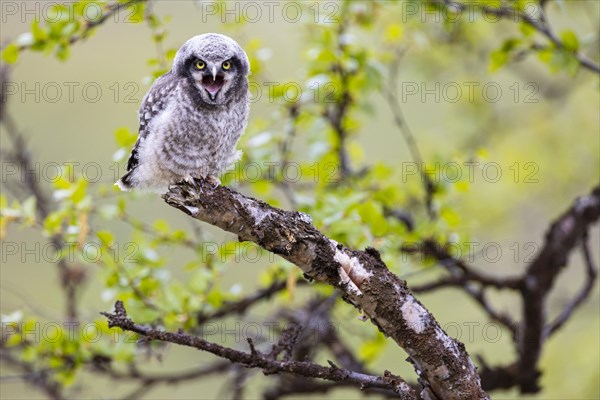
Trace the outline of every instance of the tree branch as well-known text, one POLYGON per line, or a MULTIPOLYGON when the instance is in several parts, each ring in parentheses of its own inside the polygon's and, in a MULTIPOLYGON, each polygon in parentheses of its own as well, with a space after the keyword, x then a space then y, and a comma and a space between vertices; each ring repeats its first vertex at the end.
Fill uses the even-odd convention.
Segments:
MULTIPOLYGON (((6 153, 9 161, 17 165, 21 174, 20 186, 31 196, 35 197, 36 211, 41 221, 44 221, 53 210, 51 204, 51 200, 40 184, 39 176, 32 160, 32 156, 27 146, 27 142, 24 136, 19 130, 11 115, 6 111, 6 104, 2 104, 2 109, 0 121, 5 128, 12 145, 11 151, 6 153)), ((85 277, 80 268, 67 262, 67 259, 61 257, 56 264, 59 270, 62 286, 64 290, 66 299, 66 314, 70 321, 74 321, 78 320, 77 300, 77 292, 78 288, 83 281, 85 277)), ((50 241, 56 249, 62 248, 64 244, 63 236, 59 233, 50 237, 50 241)), ((6 75, 6 70, 2 73, 6 75)))
POLYGON ((572 54, 582 67, 600 75, 600 65, 591 60, 580 52, 569 50, 562 40, 556 35, 547 20, 543 4, 540 4, 539 13, 539 18, 531 17, 527 12, 504 6, 496 6, 489 4, 482 4, 475 2, 467 2, 467 4, 451 0, 431 0, 437 4, 448 8, 452 7, 463 12, 474 6, 479 9, 482 13, 509 20, 518 20, 525 23, 547 38, 556 48, 564 50, 572 54))
POLYGON ((309 362, 290 361, 281 361, 269 358, 264 354, 259 352, 251 346, 251 352, 249 353, 225 347, 218 344, 209 342, 199 337, 187 334, 180 330, 176 333, 168 332, 135 323, 128 316, 122 302, 118 300, 115 305, 115 314, 100 313, 108 318, 110 328, 115 327, 136 333, 150 340, 157 340, 190 347, 211 353, 247 367, 262 369, 265 374, 282 373, 289 373, 306 377, 325 379, 336 382, 350 382, 362 386, 391 390, 398 394, 399 398, 409 400, 417 399, 413 389, 405 382, 397 379, 393 381, 384 377, 373 376, 355 372, 333 366, 327 367, 309 362))
POLYGON ((411 156, 413 162, 416 166, 421 176, 425 197, 424 201, 427 212, 431 219, 435 219, 436 215, 433 205, 433 200, 436 190, 436 186, 428 174, 424 171, 425 163, 415 138, 407 122, 397 97, 398 85, 398 78, 400 63, 408 48, 397 49, 394 58, 390 65, 389 72, 389 82, 383 86, 384 96, 392 112, 394 123, 400 132, 411 156))
POLYGON ((291 262, 300 268, 307 278, 324 282, 340 290, 345 301, 361 309, 382 332, 389 336, 408 353, 422 380, 427 383, 431 392, 441 399, 484 399, 489 398, 481 388, 479 376, 463 344, 446 335, 435 319, 409 291, 405 282, 389 271, 376 250, 371 248, 361 251, 351 250, 325 236, 314 227, 306 214, 283 211, 258 200, 244 196, 226 187, 210 188, 203 180, 191 184, 183 182, 173 186, 163 197, 168 204, 199 220, 204 221, 238 235, 240 241, 251 241, 291 262))
MULTIPOLYGON (((147 2, 149 0, 130 0, 123 2, 115 2, 109 5, 102 13, 98 19, 92 20, 88 20, 86 19, 80 33, 69 38, 68 43, 71 45, 83 39, 87 38, 91 31, 104 23, 110 18, 122 10, 135 4, 147 2)), ((27 50, 33 47, 33 44, 27 44, 25 45, 19 45, 19 51, 27 50)))
POLYGON ((526 273, 525 283, 522 289, 523 303, 523 324, 519 346, 519 373, 521 392, 528 393, 539 391, 538 378, 540 374, 537 366, 543 344, 549 332, 546 326, 546 299, 553 286, 555 279, 567 263, 571 252, 586 237, 590 226, 600 218, 600 186, 598 186, 588 195, 578 198, 570 208, 553 223, 546 234, 544 245, 536 258, 529 266, 526 273))
POLYGON ((259 301, 269 299, 270 297, 286 288, 286 280, 272 282, 272 284, 236 301, 226 302, 218 309, 209 314, 199 313, 196 318, 198 324, 202 324, 208 321, 226 316, 232 314, 236 314, 240 315, 245 313, 247 309, 259 301))
POLYGON ((582 243, 582 252, 584 256, 584 261, 586 269, 586 279, 584 285, 576 296, 567 305, 558 317, 546 327, 544 335, 545 337, 549 337, 560 329, 566 321, 570 318, 573 313, 590 295, 594 286, 597 275, 597 268, 594 264, 589 247, 588 239, 586 237, 582 243))

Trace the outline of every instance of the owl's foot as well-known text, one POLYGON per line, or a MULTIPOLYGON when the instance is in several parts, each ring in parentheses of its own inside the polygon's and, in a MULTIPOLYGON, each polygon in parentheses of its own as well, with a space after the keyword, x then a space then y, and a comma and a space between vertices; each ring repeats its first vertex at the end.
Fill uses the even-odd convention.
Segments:
POLYGON ((184 182, 191 185, 195 183, 195 178, 190 175, 188 175, 183 178, 183 182, 184 182))
POLYGON ((204 183, 204 180, 199 180, 190 175, 188 175, 181 178, 182 179, 171 185, 169 185, 168 190, 170 190, 174 187, 180 185, 187 185, 198 188, 202 191, 202 187, 204 183))
POLYGON ((221 183, 220 179, 213 175, 207 175, 206 180, 211 186, 213 190, 214 189, 215 189, 221 185, 221 183))

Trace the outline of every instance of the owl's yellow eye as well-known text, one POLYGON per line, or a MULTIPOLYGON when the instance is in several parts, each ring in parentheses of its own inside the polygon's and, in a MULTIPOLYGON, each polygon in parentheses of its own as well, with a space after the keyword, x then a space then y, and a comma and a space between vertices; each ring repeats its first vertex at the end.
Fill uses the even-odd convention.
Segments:
POLYGON ((231 67, 231 63, 228 61, 224 61, 226 62, 223 62, 222 66, 223 70, 229 70, 231 67))
POLYGON ((206 65, 203 61, 199 60, 197 61, 196 61, 195 65, 198 70, 201 70, 205 68, 206 66, 206 65))

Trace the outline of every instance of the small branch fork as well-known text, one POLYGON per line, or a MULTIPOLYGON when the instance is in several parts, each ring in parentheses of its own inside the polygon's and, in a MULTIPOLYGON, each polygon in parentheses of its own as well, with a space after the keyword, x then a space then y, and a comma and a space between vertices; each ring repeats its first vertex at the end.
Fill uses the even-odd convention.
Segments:
POLYGON ((390 272, 375 249, 369 248, 364 251, 354 251, 326 237, 311 224, 309 216, 301 213, 283 211, 258 200, 245 196, 226 187, 211 188, 203 181, 173 185, 163 197, 168 204, 197 219, 238 235, 239 241, 251 241, 293 263, 301 269, 307 279, 323 282, 340 290, 345 301, 361 309, 382 332, 391 338, 407 352, 428 392, 440 399, 485 399, 489 398, 482 389, 476 369, 463 344, 446 335, 431 313, 407 290, 406 283, 390 272))
MULTIPOLYGON (((109 4, 98 19, 87 21, 86 20, 80 33, 69 38, 68 43, 72 45, 82 40, 87 38, 93 29, 103 24, 116 14, 123 10, 124 10, 139 3, 145 3, 149 0, 131 0, 123 2, 116 2, 109 4)), ((29 50, 32 46, 32 44, 25 44, 19 46, 19 51, 29 50)))
MULTIPOLYGON (((517 20, 525 23, 547 38, 553 45, 560 49, 568 49, 564 42, 555 33, 548 21, 545 10, 546 1, 542 0, 537 11, 538 15, 537 17, 530 15, 525 11, 519 11, 507 6, 498 6, 487 4, 481 4, 477 2, 462 2, 450 0, 433 0, 433 2, 447 8, 451 7, 455 10, 460 11, 464 11, 471 7, 475 7, 485 14, 508 20, 517 20)), ((578 51, 572 51, 573 55, 581 66, 586 69, 600 75, 600 65, 587 57, 578 51)))
POLYGON ((481 375, 485 390, 504 389, 516 386, 524 393, 535 393, 540 391, 539 380, 541 374, 538 364, 545 341, 559 330, 590 295, 596 283, 598 271, 590 252, 588 234, 590 228, 600 219, 600 186, 596 186, 588 195, 577 198, 569 208, 551 224, 545 236, 545 241, 536 257, 522 274, 514 277, 495 277, 480 272, 463 260, 455 258, 440 244, 432 240, 426 240, 418 246, 405 247, 404 251, 411 253, 419 252, 434 258, 450 274, 435 281, 410 288, 417 293, 426 292, 446 287, 457 287, 462 289, 480 305, 492 320, 499 322, 511 332, 517 349, 518 356, 516 361, 509 365, 491 368, 482 360, 483 369, 481 375), (558 275, 568 263, 571 253, 579 247, 582 251, 585 270, 585 282, 554 320, 547 321, 547 301, 558 275), (515 291, 522 298, 523 320, 517 321, 495 309, 486 298, 486 290, 490 288, 515 291))
MULTIPOLYGON (((329 367, 322 366, 311 362, 289 360, 284 356, 283 360, 276 359, 280 351, 275 351, 271 354, 264 354, 256 349, 251 339, 248 339, 250 352, 245 352, 225 347, 218 344, 209 342, 199 337, 187 334, 180 330, 176 333, 168 332, 135 323, 129 318, 122 302, 117 300, 114 313, 101 313, 109 319, 109 327, 118 327, 124 330, 136 333, 149 340, 157 340, 194 348, 211 353, 234 363, 243 365, 249 368, 259 368, 267 375, 272 374, 287 373, 312 378, 318 378, 336 382, 345 382, 357 384, 362 388, 375 388, 388 390, 397 394, 398 398, 408 400, 417 398, 413 388, 398 377, 391 379, 389 372, 383 377, 368 375, 340 368, 331 362, 329 367)), ((298 332, 294 332, 293 328, 282 335, 282 339, 273 349, 285 349, 292 347, 298 332)))

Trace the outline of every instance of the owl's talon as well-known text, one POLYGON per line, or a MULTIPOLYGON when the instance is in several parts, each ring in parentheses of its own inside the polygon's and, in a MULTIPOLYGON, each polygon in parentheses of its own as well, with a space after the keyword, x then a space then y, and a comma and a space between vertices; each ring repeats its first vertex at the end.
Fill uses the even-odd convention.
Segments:
POLYGON ((212 189, 215 189, 221 185, 221 183, 220 179, 212 175, 208 175, 206 178, 206 181, 210 184, 212 189))

